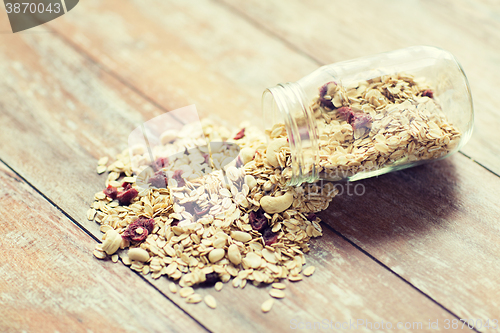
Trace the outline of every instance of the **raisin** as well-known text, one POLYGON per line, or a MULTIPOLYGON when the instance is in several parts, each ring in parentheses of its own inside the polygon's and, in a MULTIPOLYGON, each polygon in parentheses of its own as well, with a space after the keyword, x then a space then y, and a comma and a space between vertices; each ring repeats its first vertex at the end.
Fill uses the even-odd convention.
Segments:
POLYGON ((244 137, 245 135, 245 128, 242 128, 236 135, 233 139, 236 140, 238 140, 244 137))
POLYGON ((312 213, 311 213, 307 215, 307 220, 311 221, 312 222, 316 220, 316 214, 312 213))
POLYGON ((205 286, 212 286, 217 282, 219 281, 219 277, 218 273, 214 272, 212 272, 205 275, 206 280, 202 283, 205 286))
POLYGON ((104 194, 113 200, 117 198, 118 193, 117 189, 111 186, 111 185, 107 185, 109 186, 104 190, 103 191, 104 194))
POLYGON ((273 244, 277 241, 278 237, 278 234, 273 232, 271 228, 269 228, 269 227, 265 229, 262 234, 263 239, 266 246, 269 246, 273 244))
POLYGON ((138 191, 136 189, 132 188, 131 188, 127 190, 119 193, 117 196, 117 198, 119 202, 119 204, 123 206, 127 206, 131 204, 132 200, 138 195, 138 191))
POLYGON ((434 93, 433 92, 431 89, 426 89, 428 90, 423 91, 422 96, 429 97, 429 98, 433 98, 434 93))
POLYGON ((173 175, 172 178, 176 180, 178 184, 179 187, 183 187, 185 184, 185 180, 181 176, 183 172, 183 170, 175 170, 173 175))
POLYGON ((154 163, 152 163, 152 166, 153 170, 157 171, 163 168, 168 165, 169 161, 170 160, 166 157, 160 157, 156 159, 154 163))
POLYGON ((250 223, 253 229, 257 231, 261 231, 262 230, 266 227, 268 226, 268 220, 264 214, 264 210, 260 209, 259 210, 255 212, 255 211, 250 212, 249 217, 250 223))
MULTIPOLYGON (((331 99, 329 100, 328 100, 324 98, 328 91, 329 85, 337 85, 335 82, 331 81, 320 87, 319 92, 319 100, 322 105, 331 109, 335 109, 335 107, 331 99)), ((334 96, 329 96, 332 97, 334 96)))
POLYGON ((123 233, 121 237, 127 240, 135 242, 141 242, 145 240, 149 234, 153 231, 154 225, 154 219, 150 219, 143 217, 141 217, 129 225, 123 233))
POLYGON ((148 183, 151 185, 156 187, 157 188, 166 188, 166 187, 168 183, 168 178, 166 174, 162 171, 157 171, 154 175, 154 176, 149 178, 148 183))

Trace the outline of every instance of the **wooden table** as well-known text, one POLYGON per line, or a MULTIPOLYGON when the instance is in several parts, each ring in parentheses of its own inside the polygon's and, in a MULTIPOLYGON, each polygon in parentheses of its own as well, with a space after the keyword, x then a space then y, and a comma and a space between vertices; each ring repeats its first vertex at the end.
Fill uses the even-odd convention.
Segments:
POLYGON ((193 1, 83 0, 69 13, 49 23, 12 35, 5 11, 0 10, 0 211, 2 259, 0 265, 0 332, 291 332, 313 322, 332 325, 364 320, 353 332, 368 332, 367 322, 407 325, 398 331, 416 332, 471 331, 460 322, 456 330, 451 325, 461 319, 489 321, 490 329, 478 328, 474 330, 496 332, 493 320, 500 321, 500 113, 496 99, 500 85, 500 2, 492 0, 436 0, 416 1, 378 0, 324 1, 206 0, 193 1), (202 116, 217 114, 235 123, 260 114, 260 92, 276 83, 296 80, 324 64, 419 44, 434 45, 450 51, 460 60, 470 81, 476 112, 474 136, 461 152, 443 161, 363 181, 367 192, 362 196, 338 196, 321 216, 324 220, 324 236, 312 242, 308 262, 318 267, 316 273, 298 284, 288 283, 287 298, 277 302, 269 314, 260 312, 260 304, 268 298, 268 289, 249 285, 243 290, 226 285, 219 294, 212 289, 202 289, 199 293, 216 295, 218 306, 215 311, 202 304, 192 305, 168 291, 168 279, 156 280, 137 274, 122 264, 96 260, 91 253, 101 235, 97 223, 86 220, 86 212, 95 192, 103 188, 104 178, 95 172, 97 158, 106 155, 112 156, 126 148, 128 133, 139 124, 155 116, 194 103, 202 116), (429 330, 429 322, 437 323, 437 329, 429 330))

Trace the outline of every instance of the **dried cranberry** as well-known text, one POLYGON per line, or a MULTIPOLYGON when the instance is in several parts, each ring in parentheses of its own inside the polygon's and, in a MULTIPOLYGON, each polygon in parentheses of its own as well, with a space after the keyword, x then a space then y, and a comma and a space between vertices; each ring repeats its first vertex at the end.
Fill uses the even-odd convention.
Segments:
POLYGON ((204 162, 209 165, 211 164, 209 162, 210 158, 209 154, 203 154, 204 162))
POLYGON ((338 109, 337 108, 337 113, 349 123, 351 123, 353 115, 353 112, 351 108, 349 107, 342 107, 338 109))
POLYGON ((183 172, 183 170, 175 170, 173 175, 172 178, 176 180, 179 187, 183 187, 185 184, 185 180, 181 176, 183 172))
POLYGON ((164 172, 160 170, 155 173, 154 176, 149 178, 148 183, 157 188, 166 188, 166 187, 168 183, 168 178, 166 174, 164 172))
POLYGON ((249 220, 251 225, 254 230, 259 231, 263 230, 264 228, 268 226, 268 220, 266 216, 265 217, 264 212, 261 208, 259 210, 255 212, 255 211, 250 212, 249 216, 249 220))
POLYGON ((363 113, 354 113, 352 119, 353 120, 349 123, 352 125, 354 135, 354 139, 358 139, 363 137, 371 130, 372 118, 370 115, 363 113))
POLYGON ((104 194, 113 200, 117 198, 118 192, 116 188, 111 186, 112 185, 108 185, 108 187, 104 190, 103 191, 104 194))
POLYGON ((181 205, 185 208, 185 211, 189 212, 196 219, 197 219, 208 213, 212 206, 213 205, 208 205, 208 206, 204 208, 200 208, 196 202, 187 202, 181 205))
POLYGON ((429 98, 433 98, 433 94, 434 94, 432 90, 430 89, 426 89, 428 90, 423 91, 422 96, 429 97, 429 98))
MULTIPOLYGON (((332 99, 328 100, 324 98, 327 94, 329 86, 330 85, 337 85, 335 82, 331 81, 320 87, 319 92, 319 99, 321 104, 326 107, 333 109, 335 109, 335 107, 333 104, 332 99)), ((329 96, 332 97, 334 96, 329 96)))
POLYGON ((203 285, 208 286, 212 286, 217 282, 219 281, 219 276, 216 272, 212 272, 205 275, 206 280, 203 283, 203 285))
POLYGON ((121 192, 117 195, 117 199, 118 199, 120 205, 124 205, 126 206, 130 205, 130 204, 134 198, 138 195, 138 191, 136 189, 132 188, 128 189, 128 190, 121 192))
POLYGON ((154 219, 150 219, 143 217, 141 217, 129 225, 122 235, 124 239, 135 242, 140 242, 146 239, 147 236, 153 231, 154 225, 154 219))
POLYGON ((162 169, 168 165, 169 163, 169 159, 166 157, 160 157, 155 160, 155 161, 151 163, 151 166, 155 172, 162 169))
POLYGON ((273 244, 277 241, 278 237, 278 234, 273 232, 271 228, 267 228, 263 231, 262 235, 264 242, 266 246, 269 246, 273 244))
POLYGON ((311 221, 312 222, 316 220, 316 214, 312 213, 311 213, 307 215, 307 220, 311 221))
POLYGON ((243 162, 240 156, 238 156, 236 160, 235 166, 237 167, 235 168, 241 168, 243 166, 243 162))
POLYGON ((123 190, 126 191, 132 188, 132 185, 131 184, 127 182, 123 182, 121 186, 125 189, 123 190))
POLYGON ((244 137, 245 135, 245 128, 242 128, 236 135, 233 139, 236 140, 238 140, 244 137))

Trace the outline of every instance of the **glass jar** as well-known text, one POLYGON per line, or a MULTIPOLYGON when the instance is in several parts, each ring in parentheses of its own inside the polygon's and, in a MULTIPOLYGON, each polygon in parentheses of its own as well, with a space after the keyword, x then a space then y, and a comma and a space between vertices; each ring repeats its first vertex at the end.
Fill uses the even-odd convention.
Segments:
POLYGON ((295 185, 320 180, 358 180, 444 158, 459 150, 470 138, 473 127, 473 103, 467 79, 460 65, 452 54, 439 48, 424 46, 417 46, 332 64, 320 68, 296 82, 280 84, 265 91, 262 100, 262 107, 269 140, 288 140, 288 147, 280 153, 287 155, 280 167, 287 168, 288 184, 295 185))

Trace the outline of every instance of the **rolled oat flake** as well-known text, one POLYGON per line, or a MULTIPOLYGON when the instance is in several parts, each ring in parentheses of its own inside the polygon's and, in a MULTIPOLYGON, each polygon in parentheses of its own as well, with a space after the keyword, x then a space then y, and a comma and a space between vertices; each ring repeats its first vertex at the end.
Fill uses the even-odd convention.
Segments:
POLYGON ((265 131, 269 140, 267 152, 270 163, 283 169, 282 174, 287 176, 289 186, 320 180, 358 180, 444 158, 459 150, 470 138, 474 120, 472 99, 467 79, 460 65, 453 55, 439 48, 424 46, 417 46, 324 66, 296 82, 283 83, 264 91, 262 104, 265 124, 272 126, 265 131))

